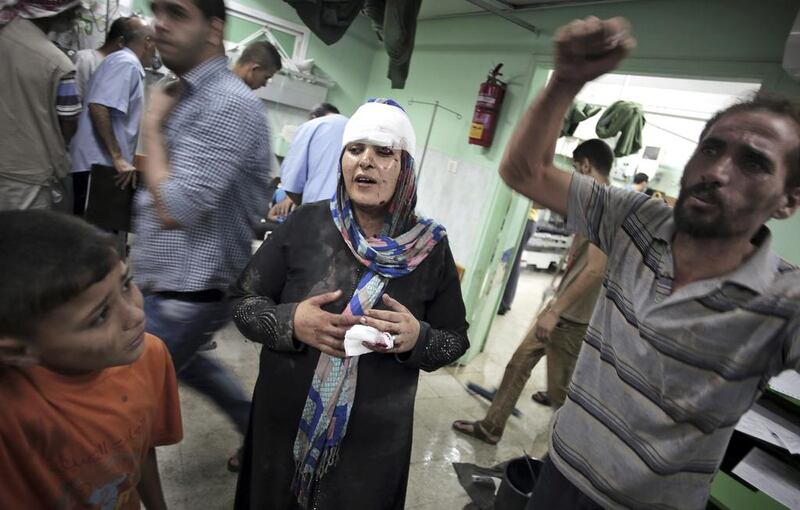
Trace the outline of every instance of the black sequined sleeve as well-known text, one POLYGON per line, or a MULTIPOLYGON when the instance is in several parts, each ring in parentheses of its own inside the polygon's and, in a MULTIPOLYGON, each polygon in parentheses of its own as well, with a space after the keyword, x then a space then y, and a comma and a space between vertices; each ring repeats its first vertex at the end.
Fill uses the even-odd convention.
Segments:
POLYGON ((445 239, 440 257, 441 270, 436 295, 432 301, 427 303, 424 320, 420 320, 420 332, 417 344, 411 352, 396 356, 399 361, 429 373, 458 360, 469 348, 467 333, 466 313, 460 289, 460 283, 449 245, 445 239))
POLYGON ((255 342, 261 343, 272 350, 301 352, 303 344, 293 339, 292 321, 296 304, 278 305, 268 298, 253 296, 241 298, 234 308, 233 319, 239 330, 244 336, 255 342))
POLYGON ((293 318, 297 303, 279 303, 281 293, 286 279, 285 242, 285 228, 279 228, 257 251, 231 290, 231 294, 235 300, 233 310, 233 319, 240 332, 251 341, 258 342, 273 350, 301 352, 303 344, 293 339, 293 318))
POLYGON ((434 329, 426 322, 420 320, 420 337, 414 349, 405 356, 399 354, 397 359, 401 362, 428 372, 432 372, 457 360, 464 354, 469 346, 469 342, 466 335, 453 331, 441 329, 434 329))

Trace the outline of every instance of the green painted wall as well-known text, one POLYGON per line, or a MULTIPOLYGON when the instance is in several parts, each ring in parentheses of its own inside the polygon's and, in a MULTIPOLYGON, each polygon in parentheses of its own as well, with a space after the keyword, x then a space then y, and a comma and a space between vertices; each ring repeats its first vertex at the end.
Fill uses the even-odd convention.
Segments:
MULTIPOLYGON (((800 86, 785 75, 780 66, 785 40, 798 8, 797 0, 652 0, 536 10, 520 13, 521 17, 543 31, 539 37, 498 17, 483 15, 424 21, 419 24, 409 78, 405 90, 391 91, 385 78, 388 58, 381 51, 376 52, 366 91, 366 96, 390 96, 406 104, 409 99, 440 102, 465 116, 460 121, 444 112, 437 116, 430 143, 431 147, 454 157, 497 169, 505 142, 529 99, 542 85, 546 69, 552 66, 552 35, 557 28, 573 19, 593 15, 603 18, 620 15, 629 18, 638 41, 636 52, 623 64, 621 72, 689 78, 760 79, 765 89, 800 98, 800 86), (479 85, 491 67, 497 62, 505 62, 504 78, 511 80, 493 148, 486 150, 467 145, 467 133, 479 85)), ((485 212, 485 224, 480 226, 482 238, 474 258, 469 264, 462 287, 467 305, 473 343, 468 359, 483 346, 482 332, 486 330, 484 307, 496 307, 498 301, 492 294, 483 292, 486 275, 491 275, 502 262, 497 256, 498 246, 511 237, 502 231, 506 228, 521 228, 519 216, 524 208, 511 206, 511 192, 497 178, 494 188, 486 190, 492 197, 492 203, 485 212)), ((800 214, 792 219, 772 224, 775 250, 789 260, 800 264, 800 219, 800 214)), ((422 144, 430 117, 430 107, 410 104, 408 111, 422 144)))
MULTIPOLYGON (((446 111, 438 111, 431 135, 431 147, 451 155, 455 158, 496 170, 506 143, 524 107, 533 71, 533 63, 528 52, 523 48, 507 49, 501 53, 493 50, 465 51, 461 47, 429 48, 424 45, 425 23, 420 26, 410 74, 404 90, 392 90, 385 78, 389 58, 380 52, 374 59, 367 95, 389 97, 399 100, 405 106, 417 133, 418 145, 423 146, 432 113, 432 106, 408 103, 412 99, 429 102, 437 101, 462 115, 460 120, 446 111), (494 65, 503 61, 503 79, 508 81, 508 87, 493 145, 488 149, 467 144, 468 133, 479 85, 494 65)), ((486 192, 492 197, 490 209, 495 214, 488 214, 484 223, 473 227, 481 230, 481 241, 471 261, 459 261, 466 269, 462 283, 472 344, 465 361, 477 355, 489 330, 507 274, 502 256, 509 248, 513 250, 519 242, 528 200, 518 196, 515 200, 510 191, 496 175, 486 192)), ((444 170, 426 166, 424 172, 444 170)))
MULTIPOLYGON (((226 22, 226 40, 238 41, 247 37, 260 28, 260 25, 231 15, 226 22)), ((294 43, 294 37, 287 33, 275 31, 274 34, 279 43, 291 54, 294 43)))
POLYGON ((528 52, 522 48, 507 49, 501 53, 494 51, 464 51, 458 47, 429 49, 418 44, 412 58, 412 68, 404 90, 393 90, 385 77, 388 66, 388 57, 381 52, 375 56, 366 93, 370 96, 382 96, 395 98, 405 105, 417 132, 418 144, 423 144, 433 109, 428 105, 408 104, 409 99, 432 102, 437 100, 443 105, 462 114, 461 120, 444 111, 438 111, 431 137, 431 146, 474 163, 492 166, 501 158, 504 145, 515 125, 519 114, 524 108, 524 102, 533 68, 533 63, 528 52), (500 62, 504 63, 502 80, 508 80, 508 88, 493 146, 489 150, 467 144, 468 134, 479 86, 493 66, 500 62))
MULTIPOLYGON (((796 0, 768 0, 757 2, 746 0, 653 0, 527 11, 519 16, 543 29, 539 37, 500 18, 484 15, 420 22, 410 75, 405 91, 391 91, 385 79, 387 57, 380 51, 374 58, 367 91, 368 95, 388 94, 404 100, 410 98, 429 100, 436 99, 465 115, 464 122, 438 118, 431 141, 434 148, 478 162, 497 163, 501 155, 503 139, 519 114, 534 64, 551 64, 552 35, 559 26, 573 19, 593 14, 602 17, 621 15, 630 18, 639 46, 623 69, 636 73, 677 75, 685 77, 761 78, 767 87, 800 96, 800 86, 790 81, 779 67, 784 43, 798 7, 796 0), (505 77, 511 81, 498 138, 493 148, 487 152, 467 146, 465 134, 479 86, 492 64, 505 61, 505 77)), ((409 112, 418 130, 427 126, 425 107, 411 106, 409 112)))
MULTIPOLYGON (((769 223, 773 236, 773 245, 777 253, 789 261, 800 266, 800 221, 800 210, 793 217, 786 220, 778 221, 773 221, 769 223)), ((800 83, 794 81, 786 74, 782 73, 771 88, 774 92, 797 98, 800 98, 800 83)))
MULTIPOLYGON (((345 114, 350 114, 361 104, 369 78, 373 57, 382 47, 370 27, 369 21, 359 16, 343 37, 335 45, 328 46, 312 34, 309 44, 307 57, 315 60, 316 72, 336 82, 335 86, 329 90, 328 101, 334 104, 345 114)), ((282 0, 236 0, 240 4, 297 24, 303 25, 293 9, 282 0)), ((237 41, 243 39, 258 29, 257 25, 230 15, 226 27, 226 40, 237 41)), ((134 10, 149 14, 148 0, 134 0, 134 10)), ((287 51, 292 52, 291 36, 278 36, 279 41, 286 46, 287 51)))
MULTIPOLYGON (((508 138, 531 96, 543 85, 547 67, 552 66, 552 35, 558 27, 576 18, 594 15, 603 18, 620 15, 630 19, 639 46, 622 67, 621 72, 689 78, 759 79, 765 89, 800 98, 800 85, 787 77, 780 67, 785 40, 799 5, 796 0, 646 0, 642 1, 533 10, 519 16, 543 30, 539 37, 496 16, 482 15, 419 22, 409 78, 404 90, 392 90, 386 77, 388 58, 364 19, 358 19, 340 42, 328 47, 312 34, 307 57, 315 59, 319 69, 338 83, 328 97, 348 115, 367 97, 393 97, 406 105, 421 145, 424 141, 432 109, 424 105, 408 105, 408 100, 437 101, 463 115, 461 121, 440 110, 431 137, 431 148, 495 171, 508 138), (510 82, 493 147, 489 150, 467 145, 467 135, 478 87, 490 69, 498 62, 504 62, 504 78, 510 82)), ((498 176, 486 192, 492 199, 484 214, 485 224, 475 226, 482 234, 474 259, 469 262, 462 286, 473 330, 488 331, 493 313, 485 314, 485 308, 495 308, 499 297, 484 284, 502 263, 498 254, 517 238, 524 219, 524 200, 504 186, 498 176)), ((800 214, 789 220, 772 223, 775 251, 794 263, 800 263, 800 214)), ((296 23, 301 23, 292 8, 280 0, 238 0, 243 4, 296 23)), ((254 27, 238 19, 229 23, 228 38, 246 37, 254 27)), ((481 349, 483 339, 473 337, 472 355, 481 349)))
MULTIPOLYGON (((343 37, 335 45, 328 46, 312 33, 307 58, 315 59, 316 71, 336 82, 336 86, 329 90, 328 101, 336 105, 344 114, 350 114, 361 104, 370 73, 372 60, 376 52, 380 47, 377 38, 372 31, 368 20, 360 16, 354 22, 343 37)), ((297 24, 303 24, 292 7, 280 0, 237 0, 242 4, 297 24)))

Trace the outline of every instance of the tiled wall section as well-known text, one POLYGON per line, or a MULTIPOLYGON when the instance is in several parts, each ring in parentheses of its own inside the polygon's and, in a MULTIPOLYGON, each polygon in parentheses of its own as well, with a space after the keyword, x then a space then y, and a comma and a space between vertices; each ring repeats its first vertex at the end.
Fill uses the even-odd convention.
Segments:
MULTIPOLYGON (((456 262, 463 267, 468 267, 476 250, 486 206, 490 199, 497 175, 495 170, 453 158, 449 155, 429 148, 427 152, 418 185, 418 201, 417 210, 420 215, 433 218, 447 228, 450 245, 456 262)), ((417 163, 421 159, 422 153, 421 147, 417 152, 417 163)))

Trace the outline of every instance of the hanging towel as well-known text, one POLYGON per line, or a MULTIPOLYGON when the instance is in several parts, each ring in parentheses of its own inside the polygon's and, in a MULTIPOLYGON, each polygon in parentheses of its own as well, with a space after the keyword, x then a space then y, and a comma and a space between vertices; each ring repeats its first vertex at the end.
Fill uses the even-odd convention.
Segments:
POLYGON ((298 15, 306 26, 327 45, 335 44, 345 33, 362 9, 365 0, 283 0, 295 9, 298 15))
POLYGON ((560 136, 572 136, 574 133, 579 123, 597 114, 602 109, 598 106, 589 104, 580 101, 576 101, 571 106, 564 119, 560 136))
POLYGON ((389 58, 389 66, 387 76, 390 80, 393 89, 403 89, 408 75, 411 57, 414 47, 417 19, 422 0, 365 0, 364 12, 371 18, 373 27, 379 39, 383 42, 389 58))
POLYGON ((359 13, 363 11, 371 20, 378 39, 382 41, 389 57, 388 77, 393 89, 403 89, 409 72, 410 62, 414 47, 417 19, 422 0, 283 0, 295 9, 298 15, 308 28, 328 46, 340 40, 359 13))
POLYGON ((621 133, 614 150, 615 157, 620 157, 629 155, 638 152, 642 146, 642 132, 646 121, 642 111, 642 106, 638 103, 626 101, 617 101, 607 108, 599 120, 596 127, 596 134, 601 138, 613 138, 617 133, 621 133))

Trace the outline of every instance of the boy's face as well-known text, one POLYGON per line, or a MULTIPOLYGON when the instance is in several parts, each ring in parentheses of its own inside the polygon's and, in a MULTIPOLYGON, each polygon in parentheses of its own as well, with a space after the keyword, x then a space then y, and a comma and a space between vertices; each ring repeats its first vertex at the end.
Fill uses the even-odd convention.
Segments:
POLYGON ((80 373, 132 363, 143 353, 145 320, 142 295, 132 280, 126 266, 121 261, 104 279, 86 289, 83 293, 49 313, 41 323, 33 342, 40 363, 50 369, 67 374, 80 373))

